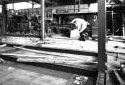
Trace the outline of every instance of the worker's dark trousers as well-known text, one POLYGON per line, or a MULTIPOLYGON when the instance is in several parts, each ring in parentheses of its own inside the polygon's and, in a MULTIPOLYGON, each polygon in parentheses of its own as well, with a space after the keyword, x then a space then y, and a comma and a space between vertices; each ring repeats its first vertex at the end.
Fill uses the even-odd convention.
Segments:
POLYGON ((82 33, 81 31, 79 40, 81 41, 85 41, 85 36, 83 31, 82 33))
POLYGON ((85 41, 87 39, 89 39, 89 33, 87 29, 86 29, 80 33, 80 39, 78 40, 85 41))

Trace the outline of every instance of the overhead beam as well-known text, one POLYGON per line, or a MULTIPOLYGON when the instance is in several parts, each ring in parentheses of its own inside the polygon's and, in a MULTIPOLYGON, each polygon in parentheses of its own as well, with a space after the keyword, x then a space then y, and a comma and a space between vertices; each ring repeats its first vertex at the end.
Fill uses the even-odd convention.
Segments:
MULTIPOLYGON (((13 2, 14 1, 14 3, 24 2, 29 2, 30 1, 38 3, 41 3, 41 0, 40 0, 4 0, 3 1, 7 1, 7 4, 13 3, 13 2)), ((45 0, 46 3, 51 4, 56 4, 57 1, 52 1, 54 0, 50 1, 52 0, 45 0)), ((0 0, 0 4, 2 4, 2 1, 2 0, 1 0, 0 0)))
POLYGON ((1 0, 0 3, 1 5, 2 3, 2 1, 6 1, 8 5, 9 4, 15 2, 13 3, 23 2, 27 2, 32 0, 1 0))

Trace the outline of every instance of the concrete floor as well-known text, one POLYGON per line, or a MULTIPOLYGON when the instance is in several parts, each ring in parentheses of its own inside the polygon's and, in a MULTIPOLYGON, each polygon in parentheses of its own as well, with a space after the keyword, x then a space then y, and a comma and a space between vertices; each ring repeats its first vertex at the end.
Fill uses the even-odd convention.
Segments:
MULTIPOLYGON (((75 74, 63 72, 49 69, 38 67, 32 66, 30 65, 20 64, 13 62, 9 62, 6 64, 0 64, 0 85, 74 85, 73 82, 73 81, 77 80, 74 78, 78 77, 82 77, 86 79, 83 81, 85 84, 86 85, 93 85, 95 81, 92 81, 95 79, 91 78, 90 78, 83 76, 75 74)), ((84 84, 79 84, 82 85, 84 84)))
POLYGON ((51 76, 47 75, 39 74, 32 72, 27 71, 18 69, 15 70, 14 68, 10 67, 6 70, 8 70, 10 71, 1 73, 2 75, 0 77, 1 78, 0 81, 0 85, 65 85, 67 81, 67 80, 59 78, 58 78, 51 76), (14 70, 14 72, 11 72, 10 70, 14 70), (7 74, 8 72, 8 76, 7 74))
MULTIPOLYGON (((66 73, 64 75, 64 72, 62 77, 61 75, 63 74, 60 72, 54 73, 54 71, 46 69, 42 69, 42 72, 40 73, 28 70, 26 70, 22 69, 9 66, 1 65, 0 66, 0 85, 66 85, 66 84, 71 77, 72 75, 69 73, 70 74, 66 73), (67 76, 67 80, 66 78, 67 76)), ((29 67, 27 66, 26 66, 27 68, 29 67)), ((34 69, 36 68, 31 68, 34 69)), ((38 70, 37 67, 36 69, 38 70)), ((24 66, 23 64, 22 66, 24 66)))

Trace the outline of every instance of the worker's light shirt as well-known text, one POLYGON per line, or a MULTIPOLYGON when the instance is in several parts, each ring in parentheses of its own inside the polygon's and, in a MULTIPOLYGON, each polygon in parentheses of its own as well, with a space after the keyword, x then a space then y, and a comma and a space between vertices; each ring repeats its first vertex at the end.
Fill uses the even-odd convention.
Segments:
POLYGON ((77 26, 75 27, 79 30, 79 34, 80 33, 86 29, 88 24, 88 22, 83 19, 77 18, 74 19, 74 21, 73 19, 71 23, 73 23, 77 26))

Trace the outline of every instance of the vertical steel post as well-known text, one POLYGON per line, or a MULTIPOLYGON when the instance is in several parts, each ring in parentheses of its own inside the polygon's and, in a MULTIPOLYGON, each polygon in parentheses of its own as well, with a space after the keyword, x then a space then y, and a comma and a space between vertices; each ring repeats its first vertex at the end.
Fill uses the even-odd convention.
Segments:
POLYGON ((114 26, 114 12, 112 7, 112 13, 111 11, 112 19, 112 33, 113 31, 112 35, 114 36, 115 32, 114 29, 115 31, 114 26))
POLYGON ((79 2, 82 0, 79 0, 78 5, 78 12, 80 12, 80 7, 81 3, 79 2))
POLYGON ((106 3, 106 0, 98 0, 98 76, 96 85, 105 85, 105 72, 106 68, 105 64, 107 60, 106 51, 105 44, 106 40, 105 42, 106 38, 106 5, 105 7, 106 3))
POLYGON ((15 10, 14 5, 14 0, 13 0, 12 7, 14 13, 14 8, 15 10))
POLYGON ((61 24, 61 16, 59 16, 59 24, 61 24))
POLYGON ((76 0, 74 0, 74 14, 75 12, 76 8, 75 4, 76 6, 76 0))
POLYGON ((106 58, 106 50, 105 46, 106 34, 106 13, 105 0, 98 0, 98 54, 99 62, 99 66, 98 70, 101 72, 105 72, 105 63, 107 59, 106 58))
POLYGON ((123 11, 122 14, 122 36, 125 36, 125 17, 123 11))
POLYGON ((40 36, 41 34, 41 39, 44 40, 45 36, 45 20, 44 22, 45 18, 45 14, 44 10, 45 4, 44 5, 45 1, 46 0, 41 0, 41 29, 40 36))
POLYGON ((2 35, 5 34, 7 26, 7 8, 6 1, 2 1, 2 35))
POLYGON ((32 2, 32 14, 34 14, 34 2, 32 2))

